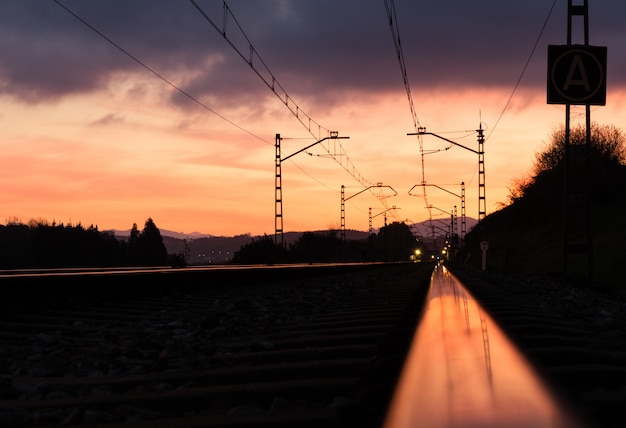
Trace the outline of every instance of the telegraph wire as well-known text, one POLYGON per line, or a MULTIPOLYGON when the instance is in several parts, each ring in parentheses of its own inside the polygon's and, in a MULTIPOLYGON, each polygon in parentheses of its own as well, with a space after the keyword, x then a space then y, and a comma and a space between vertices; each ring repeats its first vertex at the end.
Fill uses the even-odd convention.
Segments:
MULTIPOLYGON (((425 175, 425 168, 424 157, 425 155, 422 138, 417 129, 421 126, 417 116, 411 92, 405 63, 397 17, 393 0, 385 0, 384 2, 393 41, 399 63, 412 118, 415 133, 417 138, 420 151, 421 161, 422 183, 426 184, 425 175)), ((427 207, 429 206, 426 190, 426 186, 422 185, 423 197, 427 207)), ((431 210, 428 207, 429 215, 431 210)))
POLYGON ((235 51, 250 67, 265 84, 287 107, 307 129, 311 135, 320 140, 323 131, 330 136, 330 130, 324 127, 314 120, 298 106, 284 89, 256 50, 226 2, 223 0, 223 5, 224 9, 222 30, 214 21, 198 4, 195 0, 189 0, 190 2, 207 22, 218 32, 235 51), (231 40, 226 32, 227 20, 229 15, 234 22, 242 35, 248 44, 249 56, 246 56, 231 40), (265 77, 255 66, 254 59, 259 61, 271 79, 265 77), (318 129, 316 135, 311 125, 316 125, 318 129))
MULTIPOLYGON (((274 144, 246 129, 224 116, 208 106, 204 103, 175 84, 146 64, 137 57, 125 49, 123 47, 89 23, 73 11, 67 7, 58 0, 52 0, 69 14, 93 31, 105 40, 152 74, 183 95, 206 110, 214 114, 223 120, 247 134, 257 139, 266 144, 274 146, 274 144)), ((333 191, 337 191, 319 180, 300 166, 291 159, 290 160, 294 166, 319 184, 328 189, 333 191)))
MULTIPOLYGON (((223 21, 221 27, 205 12, 195 0, 189 0, 198 12, 227 42, 265 84, 282 102, 313 137, 320 139, 323 131, 329 136, 332 132, 314 120, 298 106, 286 91, 261 57, 237 20, 227 3, 223 0, 223 21), (247 54, 241 51, 237 45, 231 41, 226 30, 228 17, 232 19, 240 33, 247 43, 247 54), (259 62, 262 66, 262 70, 257 69, 255 61, 259 62)), ((373 182, 366 179, 358 170, 351 160, 340 141, 331 138, 320 144, 330 157, 364 187, 375 187, 373 182), (336 145, 333 151, 330 147, 331 143, 336 145)), ((389 208, 384 199, 378 198, 385 208, 389 208)))
POLYGON ((192 101, 208 111, 212 113, 233 126, 268 145, 274 145, 274 144, 246 129, 222 115, 180 87, 173 83, 165 77, 143 62, 141 60, 114 41, 67 7, 58 0, 52 0, 69 14, 82 23, 112 45, 145 69, 174 89, 192 101))
POLYGON ((519 86, 521 81, 532 58, 535 52, 539 42, 541 38, 556 4, 557 0, 553 0, 552 6, 551 7, 541 29, 528 58, 512 91, 504 107, 490 132, 486 137, 485 140, 488 140, 491 135, 494 131, 502 118, 505 112, 510 104, 515 93, 519 86))
POLYGON ((395 7, 393 0, 385 0, 385 6, 393 39, 397 57, 400 65, 402 77, 407 95, 415 131, 417 132, 417 129, 420 125, 414 105, 409 83, 400 36, 395 7))
MULTIPOLYGON (((137 57, 125 49, 120 45, 114 41, 67 7, 58 0, 52 0, 69 14, 86 26, 123 53, 152 74, 183 95, 201 107, 217 116, 231 125, 266 144, 274 146, 274 144, 239 125, 208 106, 204 103, 175 84, 146 64, 137 57)), ((324 187, 330 190, 337 191, 323 183, 290 159, 291 163, 299 170, 324 187)))

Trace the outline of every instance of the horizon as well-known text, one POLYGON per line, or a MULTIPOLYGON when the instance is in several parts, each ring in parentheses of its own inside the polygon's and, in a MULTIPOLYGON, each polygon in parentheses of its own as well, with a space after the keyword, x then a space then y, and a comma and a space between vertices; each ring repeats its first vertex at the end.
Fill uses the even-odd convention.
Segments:
MULTIPOLYGON (((162 228, 155 222, 156 227, 158 228, 162 236, 179 239, 187 239, 191 237, 204 238, 233 238, 247 236, 252 238, 264 236, 273 236, 273 234, 253 234, 248 232, 229 235, 220 235, 195 231, 188 233, 162 228)), ((94 226, 102 233, 113 232, 115 236, 124 237, 129 235, 132 228, 122 229, 110 228, 112 229, 101 228, 96 224, 91 224, 87 226, 81 222, 71 224, 69 223, 63 225, 70 226, 74 226, 80 225, 84 227, 94 226)), ((428 235, 423 232, 423 228, 429 228, 432 226, 426 223, 432 222, 428 219, 420 222, 409 224, 403 221, 399 221, 408 225, 414 233, 413 228, 420 228, 419 232, 421 237, 428 235)), ((315 230, 284 231, 285 234, 322 233, 332 231, 338 231, 341 229, 318 229, 315 230)), ((30 226, 30 221, 23 222, 18 219, 13 219, 5 224, 0 223, 0 226, 8 226, 12 224, 26 225, 30 226)), ((468 225, 468 233, 478 222, 476 218, 466 217, 466 221, 468 225)), ((51 222, 41 218, 30 220, 49 226, 53 224, 61 225, 62 223, 51 222)), ((363 230, 348 228, 346 232, 351 233, 368 234, 369 230, 363 230)), ((447 223, 450 220, 436 219, 431 221, 439 221, 447 223)), ((379 233, 380 228, 373 228, 372 230, 375 234, 379 233)), ((460 226, 457 221, 457 226, 460 235, 460 226)), ((142 228, 138 223, 137 227, 141 230, 142 228)), ((438 231, 438 236, 442 235, 442 232, 438 231)))
MULTIPOLYGON (((372 208, 374 229, 383 226, 382 213, 392 207, 388 220, 418 223, 460 208, 460 182, 465 183, 467 217, 478 217, 478 171, 476 155, 433 136, 409 137, 415 128, 385 8, 377 2, 313 2, 229 0, 228 29, 240 51, 251 53, 243 34, 252 42, 255 65, 263 64, 261 76, 274 78, 289 97, 289 108, 190 3, 136 0, 128 2, 28 2, 8 0, 1 20, 5 33, 0 49, 5 60, 0 69, 0 121, 3 125, 0 165, 0 220, 40 218, 67 224, 94 224, 101 230, 123 229, 151 217, 160 229, 220 236, 275 234, 275 135, 280 133, 283 158, 336 131, 345 139, 315 145, 282 164, 282 209, 285 231, 340 229, 340 188, 345 185, 345 228, 368 231, 368 211, 372 208), (389 190, 378 199, 363 183, 382 183, 389 190), (96 30, 118 45, 105 40, 96 30)), ((507 202, 510 186, 531 171, 535 154, 544 147, 552 131, 564 123, 564 106, 546 104, 547 45, 565 43, 567 7, 561 1, 553 8, 539 0, 508 4, 492 0, 477 5, 455 0, 447 4, 397 4, 397 21, 418 126, 473 150, 477 145, 477 128, 485 129, 486 209, 488 215, 507 202)), ((608 47, 606 107, 593 106, 591 121, 621 128, 626 97, 626 31, 621 18, 626 12, 626 3, 612 0, 589 6, 589 32, 592 45, 608 47)), ((220 25, 224 10, 207 1, 198 4, 220 25)), ((572 127, 584 120, 584 106, 572 106, 572 127)))

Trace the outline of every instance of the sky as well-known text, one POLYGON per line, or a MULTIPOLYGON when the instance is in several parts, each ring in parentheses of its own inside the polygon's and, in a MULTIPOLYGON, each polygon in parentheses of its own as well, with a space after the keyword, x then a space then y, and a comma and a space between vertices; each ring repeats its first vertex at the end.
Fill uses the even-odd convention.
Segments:
MULTIPOLYGON (((3 0, 0 25, 0 223, 37 219, 109 229, 129 229, 135 222, 141 227, 149 216, 160 229, 221 235, 275 233, 275 136, 280 133, 283 158, 327 136, 330 130, 347 139, 321 142, 281 163, 283 230, 292 231, 339 229, 341 218, 341 186, 345 186, 345 225, 347 229, 368 230, 370 207, 374 229, 392 221, 446 220, 455 207, 460 216, 461 182, 465 183, 467 217, 478 217, 478 155, 433 136, 408 136, 415 128, 384 0, 229 0, 227 15, 220 0, 91 0, 3 0), (385 187, 362 190, 379 182, 385 187)), ((477 151, 477 129, 484 128, 486 213, 490 214, 503 205, 515 180, 529 173, 536 153, 546 146, 551 133, 565 122, 565 106, 546 103, 547 45, 567 43, 567 0, 502 2, 497 0, 420 2, 399 0, 394 3, 407 77, 418 126, 477 151)), ((591 121, 624 129, 626 106, 626 3, 621 0, 589 1, 589 44, 608 47, 606 106, 592 106, 591 121)), ((576 19, 573 28, 573 43, 583 43, 582 20, 576 19)), ((572 123, 584 121, 584 107, 572 107, 572 123)))

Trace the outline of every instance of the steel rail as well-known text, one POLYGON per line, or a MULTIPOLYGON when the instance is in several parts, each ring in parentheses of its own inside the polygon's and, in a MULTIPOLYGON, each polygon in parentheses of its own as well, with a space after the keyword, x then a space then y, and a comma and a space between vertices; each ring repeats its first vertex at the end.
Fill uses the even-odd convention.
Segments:
POLYGON ((487 313, 459 281, 443 265, 439 265, 433 273, 421 320, 417 329, 388 413, 385 428, 421 427, 578 427, 582 426, 530 364, 487 313))

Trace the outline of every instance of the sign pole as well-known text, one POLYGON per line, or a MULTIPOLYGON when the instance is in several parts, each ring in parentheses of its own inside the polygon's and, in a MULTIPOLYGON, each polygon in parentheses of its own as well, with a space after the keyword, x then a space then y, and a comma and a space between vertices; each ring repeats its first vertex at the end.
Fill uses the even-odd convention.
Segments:
POLYGON ((606 105, 606 66, 607 48, 589 45, 588 18, 588 0, 584 0, 582 5, 574 5, 572 0, 568 0, 567 45, 549 45, 548 50, 548 74, 547 103, 552 104, 565 104, 565 126, 563 162, 564 177, 563 186, 563 275, 566 277, 573 273, 581 275, 586 266, 586 275, 589 283, 593 283, 592 182, 591 159, 591 130, 590 105, 606 105), (571 131, 570 115, 571 105, 585 105, 586 116, 584 141, 571 141, 571 131), (583 44, 572 44, 572 26, 574 17, 583 17, 583 44))

